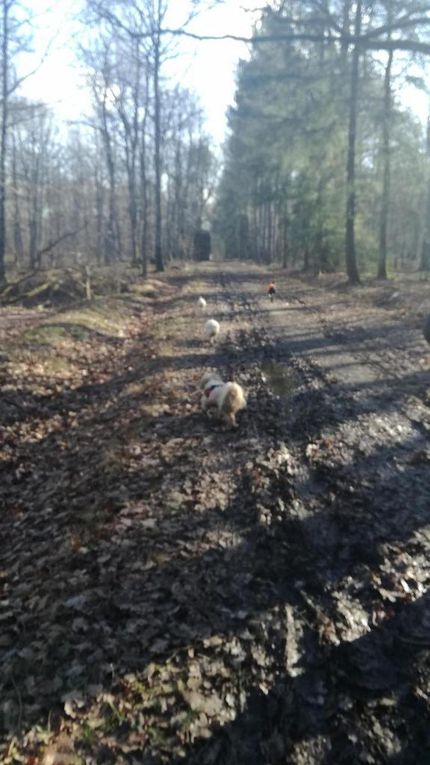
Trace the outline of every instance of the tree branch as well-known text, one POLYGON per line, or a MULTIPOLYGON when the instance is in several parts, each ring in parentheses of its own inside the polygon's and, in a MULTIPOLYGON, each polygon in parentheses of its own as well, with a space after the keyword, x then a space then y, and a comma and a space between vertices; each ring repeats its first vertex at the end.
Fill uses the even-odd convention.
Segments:
MULTIPOLYGON (((363 49, 376 50, 401 50, 426 54, 430 54, 430 43, 425 43, 413 40, 389 40, 373 41, 365 35, 357 38, 353 35, 340 35, 305 33, 293 33, 269 35, 258 35, 251 37, 227 34, 223 35, 201 35, 180 29, 160 29, 160 35, 185 36, 200 41, 217 41, 230 40, 254 45, 275 42, 312 42, 345 43, 349 45, 357 45, 363 49)), ((141 32, 138 36, 144 37, 149 35, 141 32)))
POLYGON ((75 230, 66 232, 56 239, 51 241, 47 246, 37 252, 37 260, 40 260, 41 257, 53 249, 59 244, 66 239, 77 235, 81 231, 87 227, 87 222, 84 225, 75 230))

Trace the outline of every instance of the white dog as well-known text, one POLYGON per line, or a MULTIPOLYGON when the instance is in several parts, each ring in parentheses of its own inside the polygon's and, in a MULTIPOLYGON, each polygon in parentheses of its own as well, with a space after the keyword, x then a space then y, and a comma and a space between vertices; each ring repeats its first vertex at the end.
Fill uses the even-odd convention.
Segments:
POLYGON ((213 319, 209 319, 206 323, 204 329, 205 336, 209 339, 212 344, 213 342, 220 331, 220 325, 217 321, 213 319))
POLYGON ((198 306, 203 310, 205 310, 207 305, 207 302, 201 295, 198 299, 198 306))
POLYGON ((247 403, 244 392, 241 386, 234 382, 230 382, 224 383, 218 375, 213 373, 207 373, 201 379, 200 386, 203 391, 201 402, 201 406, 204 412, 211 408, 216 408, 218 417, 225 421, 233 427, 237 427, 236 416, 237 412, 245 408, 247 403))

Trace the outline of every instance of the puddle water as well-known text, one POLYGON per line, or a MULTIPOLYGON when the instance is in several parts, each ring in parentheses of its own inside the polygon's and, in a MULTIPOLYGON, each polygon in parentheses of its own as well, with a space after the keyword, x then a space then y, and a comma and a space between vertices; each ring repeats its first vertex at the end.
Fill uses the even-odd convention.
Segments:
POLYGON ((286 365, 271 361, 262 363, 262 371, 267 380, 269 386, 275 395, 285 398, 291 397, 294 394, 300 383, 297 373, 286 365))

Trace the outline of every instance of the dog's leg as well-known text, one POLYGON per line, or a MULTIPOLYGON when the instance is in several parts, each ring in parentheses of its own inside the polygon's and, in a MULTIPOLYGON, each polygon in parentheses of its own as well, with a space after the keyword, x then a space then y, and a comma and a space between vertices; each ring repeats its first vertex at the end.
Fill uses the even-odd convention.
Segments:
POLYGON ((201 401, 201 406, 202 410, 206 415, 209 419, 213 419, 214 415, 217 416, 218 410, 214 405, 214 404, 210 402, 210 399, 203 395, 201 401))
POLYGON ((237 421, 236 423, 235 413, 231 411, 227 411, 229 412, 223 412, 221 418, 223 419, 226 424, 230 426, 230 428, 237 428, 238 426, 237 421))

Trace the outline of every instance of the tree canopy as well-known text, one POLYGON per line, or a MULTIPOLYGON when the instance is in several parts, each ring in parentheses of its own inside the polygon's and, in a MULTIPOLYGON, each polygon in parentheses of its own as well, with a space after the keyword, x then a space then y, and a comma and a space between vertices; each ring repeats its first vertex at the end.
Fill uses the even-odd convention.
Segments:
MULTIPOLYGON (((380 247, 389 248, 392 263, 412 266, 419 263, 425 227, 426 167, 426 147, 418 119, 403 105, 400 95, 411 59, 402 52, 406 44, 424 46, 430 24, 428 3, 382 3, 318 2, 285 2, 264 11, 249 58, 239 65, 235 105, 229 112, 229 133, 216 213, 216 230, 228 258, 245 257, 268 263, 276 261, 316 271, 340 268, 345 259, 351 281, 357 280, 359 269, 375 269, 380 247), (357 274, 351 273, 351 258, 357 274), (393 182, 386 183, 388 170, 393 182), (385 219, 385 235, 380 233, 385 219)), ((415 54, 414 64, 425 67, 415 54)))

